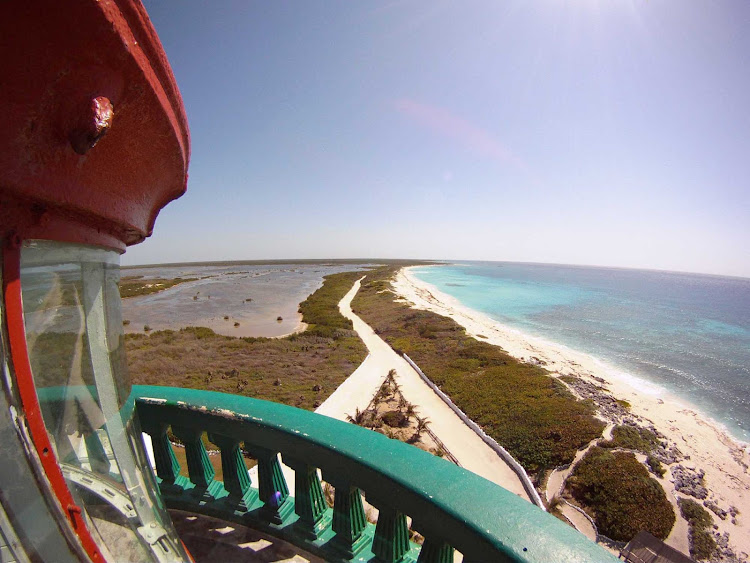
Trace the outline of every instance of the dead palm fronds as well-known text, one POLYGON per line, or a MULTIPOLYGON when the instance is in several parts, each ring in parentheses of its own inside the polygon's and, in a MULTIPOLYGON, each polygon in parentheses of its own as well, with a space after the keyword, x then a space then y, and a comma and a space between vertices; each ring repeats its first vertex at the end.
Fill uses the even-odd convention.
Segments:
POLYGON ((404 395, 399 395, 398 405, 398 409, 401 410, 406 410, 406 409, 409 404, 407 400, 402 396, 404 395))
POLYGON ((362 425, 364 419, 365 411, 361 411, 357 407, 353 416, 348 414, 346 416, 346 420, 351 423, 358 425, 362 425))

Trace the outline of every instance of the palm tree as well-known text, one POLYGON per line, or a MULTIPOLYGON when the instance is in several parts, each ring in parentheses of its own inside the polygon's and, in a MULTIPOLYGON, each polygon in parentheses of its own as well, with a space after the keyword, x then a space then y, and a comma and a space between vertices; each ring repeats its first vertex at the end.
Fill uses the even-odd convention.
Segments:
POLYGON ((391 384, 395 383, 395 377, 396 373, 397 373, 395 369, 390 369, 387 375, 386 380, 387 383, 391 384))
POLYGON ((354 424, 359 425, 363 423, 365 411, 360 411, 360 409, 356 408, 354 416, 346 414, 347 421, 354 424))
POLYGON ((391 369, 388 373, 384 383, 388 385, 394 392, 399 392, 401 388, 395 377, 397 373, 395 369, 391 369))
POLYGON ((429 419, 426 417, 421 417, 417 416, 416 419, 417 423, 415 431, 416 436, 420 436, 425 431, 430 423, 429 419))
POLYGON ((398 408, 399 410, 406 409, 407 405, 409 404, 403 396, 404 395, 400 395, 399 398, 398 404, 398 408))

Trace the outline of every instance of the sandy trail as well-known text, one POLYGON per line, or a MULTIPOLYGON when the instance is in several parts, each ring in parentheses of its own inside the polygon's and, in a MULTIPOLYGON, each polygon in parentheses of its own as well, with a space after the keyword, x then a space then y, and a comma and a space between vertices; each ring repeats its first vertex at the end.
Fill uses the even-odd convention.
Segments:
POLYGON ((354 328, 367 347, 369 355, 365 361, 315 412, 343 420, 357 408, 365 409, 390 370, 395 369, 397 373, 396 378, 406 399, 417 407, 420 416, 429 418, 432 430, 463 467, 490 480, 523 498, 529 500, 521 481, 511 468, 468 427, 461 420, 422 380, 416 371, 351 310, 351 302, 360 287, 360 279, 341 301, 339 307, 342 314, 353 322, 354 328))
MULTIPOLYGON (((345 421, 348 414, 354 414, 356 409, 365 410, 386 378, 389 368, 381 369, 380 357, 372 355, 371 346, 367 345, 369 354, 362 363, 314 412, 345 421)), ((351 302, 358 291, 361 283, 361 278, 352 287, 339 303, 339 310, 345 318, 353 319, 354 315, 351 308, 351 302)))
MULTIPOLYGON (((584 516, 579 510, 577 510, 571 505, 565 502, 560 505, 560 511, 577 530, 582 533, 593 542, 596 542, 597 538, 597 534, 596 529, 589 519, 584 516)), ((612 552, 616 555, 618 553, 612 552)))

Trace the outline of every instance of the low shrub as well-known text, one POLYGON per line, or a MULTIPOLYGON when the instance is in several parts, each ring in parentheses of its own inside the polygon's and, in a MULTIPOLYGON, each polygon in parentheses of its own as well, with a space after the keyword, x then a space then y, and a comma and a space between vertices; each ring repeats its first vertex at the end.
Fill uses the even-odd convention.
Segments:
POLYGON ((665 475, 666 471, 659 459, 658 459, 651 455, 648 455, 646 461, 647 465, 651 468, 652 472, 662 478, 665 475))
POLYGON ((348 272, 341 274, 335 274, 324 276, 324 285, 299 305, 299 311, 303 316, 303 322, 308 323, 308 331, 327 337, 331 337, 337 329, 350 331, 354 328, 352 322, 341 314, 338 309, 338 303, 345 294, 351 289, 352 285, 362 274, 358 272, 348 272))
POLYGON ((683 498, 678 498, 678 504, 682 517, 692 526, 700 529, 704 529, 712 526, 713 520, 709 512, 697 502, 691 499, 683 498))
POLYGON ((691 528, 689 532, 690 552, 691 557, 697 560, 709 560, 716 550, 717 546, 715 539, 709 531, 703 529, 699 530, 691 528))
POLYGON ((630 541, 640 530, 646 530, 657 538, 665 539, 673 527, 676 517, 663 489, 657 481, 649 476, 648 472, 632 453, 622 452, 612 452, 599 447, 593 447, 576 466, 567 483, 568 489, 574 497, 594 519, 600 532, 609 538, 620 541, 630 541))
POLYGON ((387 425, 393 428, 400 427, 404 427, 408 425, 408 417, 399 411, 387 411, 381 415, 381 420, 387 425))
POLYGON ((659 446, 659 438, 650 430, 645 428, 626 425, 618 425, 613 429, 612 436, 612 440, 602 443, 601 446, 607 448, 618 448, 629 449, 642 452, 649 455, 653 450, 659 446))
POLYGON ((716 541, 709 531, 713 524, 713 519, 709 512, 702 506, 694 500, 685 498, 679 498, 677 502, 682 516, 688 522, 689 528, 690 553, 692 557, 698 560, 706 560, 710 558, 715 551, 717 547, 716 541))
POLYGON ((191 326, 180 329, 180 332, 187 333, 194 335, 199 340, 213 337, 217 336, 215 332, 211 329, 206 327, 195 326, 191 326))

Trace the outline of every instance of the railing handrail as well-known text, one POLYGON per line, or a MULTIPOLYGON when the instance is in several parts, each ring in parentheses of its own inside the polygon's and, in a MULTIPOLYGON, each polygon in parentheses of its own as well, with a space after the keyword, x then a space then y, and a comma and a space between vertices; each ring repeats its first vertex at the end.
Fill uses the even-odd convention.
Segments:
POLYGON ((522 561, 591 561, 614 560, 607 552, 555 518, 488 480, 419 449, 357 426, 289 406, 241 396, 190 389, 154 386, 133 386, 140 417, 157 415, 162 422, 224 436, 282 454, 285 459, 289 456, 321 470, 325 481, 343 480, 364 491, 369 502, 379 508, 387 506, 413 518, 415 525, 427 538, 429 533, 441 538, 463 553, 467 561, 503 560, 522 561))

